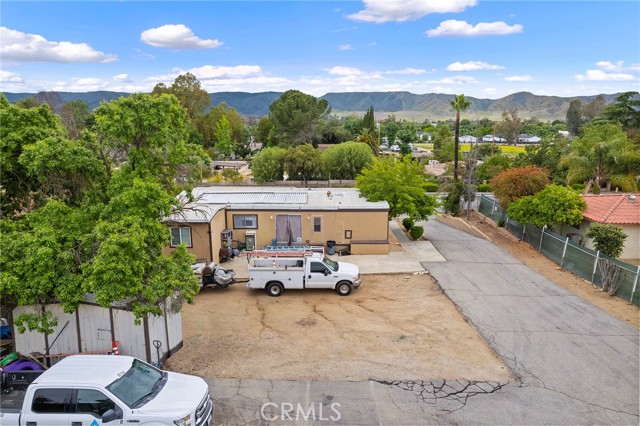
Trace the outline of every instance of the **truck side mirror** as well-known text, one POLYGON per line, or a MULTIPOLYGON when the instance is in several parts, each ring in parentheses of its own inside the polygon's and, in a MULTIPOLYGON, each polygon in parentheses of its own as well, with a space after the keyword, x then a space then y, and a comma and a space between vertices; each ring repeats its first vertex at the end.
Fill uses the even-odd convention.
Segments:
POLYGON ((331 271, 329 269, 325 269, 324 271, 324 275, 327 276, 331 274, 331 271))
POLYGON ((114 420, 121 419, 123 418, 123 411, 118 408, 115 409, 117 410, 111 409, 107 410, 102 416, 102 423, 106 423, 110 422, 114 420))

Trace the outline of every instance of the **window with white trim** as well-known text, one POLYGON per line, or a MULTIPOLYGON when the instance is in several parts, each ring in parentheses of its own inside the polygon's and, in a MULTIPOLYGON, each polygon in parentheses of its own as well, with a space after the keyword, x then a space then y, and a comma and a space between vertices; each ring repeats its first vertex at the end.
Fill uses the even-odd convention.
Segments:
POLYGON ((257 215, 251 215, 233 214, 233 227, 236 229, 257 229, 257 215))
POLYGON ((176 247, 181 244, 184 244, 188 247, 192 247, 191 228, 189 227, 171 227, 171 244, 170 242, 171 247, 176 247))

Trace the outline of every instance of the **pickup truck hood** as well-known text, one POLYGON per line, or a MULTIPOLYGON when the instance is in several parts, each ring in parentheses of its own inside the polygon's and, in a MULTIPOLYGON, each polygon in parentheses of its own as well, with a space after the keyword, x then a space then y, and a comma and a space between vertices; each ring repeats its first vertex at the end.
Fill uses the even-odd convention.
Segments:
POLYGON ((172 372, 168 372, 168 379, 165 385, 156 397, 137 410, 142 414, 147 415, 169 415, 178 419, 195 412, 198 406, 208 392, 208 386, 204 380, 198 377, 190 376, 172 372))
POLYGON ((351 263, 343 262, 338 262, 339 266, 337 272, 339 275, 344 274, 344 276, 350 276, 355 277, 358 273, 359 275, 359 267, 356 265, 351 263))

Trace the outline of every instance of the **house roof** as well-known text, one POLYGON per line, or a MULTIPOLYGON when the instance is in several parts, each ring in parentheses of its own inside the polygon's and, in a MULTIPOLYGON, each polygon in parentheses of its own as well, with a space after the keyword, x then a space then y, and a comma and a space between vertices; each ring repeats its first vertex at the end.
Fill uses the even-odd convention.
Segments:
POLYGON ((583 212, 583 216, 587 219, 594 222, 616 224, 620 225, 627 224, 640 224, 640 194, 603 194, 599 195, 584 195, 583 197, 587 205, 587 209, 583 212))

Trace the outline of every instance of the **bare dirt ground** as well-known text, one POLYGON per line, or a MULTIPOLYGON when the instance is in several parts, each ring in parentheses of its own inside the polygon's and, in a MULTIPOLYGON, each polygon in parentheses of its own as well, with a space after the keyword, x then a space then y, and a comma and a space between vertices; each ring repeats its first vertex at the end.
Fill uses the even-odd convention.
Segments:
POLYGON ((438 215, 437 219, 448 225, 480 237, 484 234, 500 247, 535 271, 546 277, 603 310, 635 327, 640 329, 640 308, 616 297, 610 296, 587 281, 561 268, 555 263, 536 251, 528 243, 520 241, 503 228, 498 228, 492 221, 474 211, 467 222, 464 212, 459 219, 444 215, 438 215), (480 233, 462 223, 461 220, 476 228, 480 233))
POLYGON ((268 297, 263 291, 246 289, 242 283, 226 289, 206 289, 199 294, 194 305, 185 305, 182 314, 184 347, 168 360, 167 367, 172 370, 207 377, 306 380, 427 379, 511 380, 510 372, 460 314, 429 275, 364 275, 362 287, 345 298, 330 290, 292 290, 277 298, 268 297))

